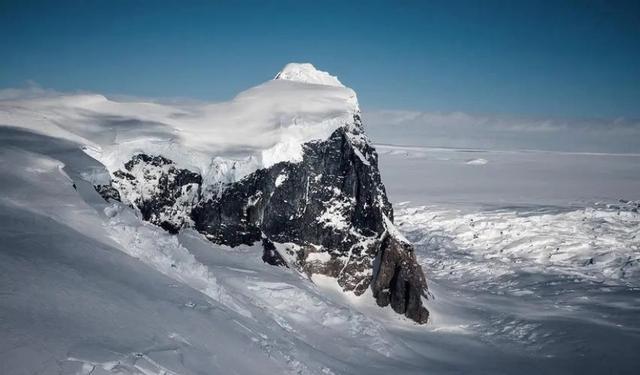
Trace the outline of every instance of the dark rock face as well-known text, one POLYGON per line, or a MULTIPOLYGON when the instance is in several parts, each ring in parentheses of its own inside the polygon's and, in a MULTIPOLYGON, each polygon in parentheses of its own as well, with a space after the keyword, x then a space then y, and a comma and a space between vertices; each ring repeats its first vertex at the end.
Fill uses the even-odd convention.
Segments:
POLYGON ((288 267, 286 262, 278 252, 274 244, 270 240, 263 236, 262 242, 263 248, 263 254, 262 259, 264 262, 274 266, 281 266, 288 267))
MULTIPOLYGON (((359 116, 355 116, 353 122, 338 129, 325 141, 315 141, 303 145, 303 159, 300 163, 283 162, 258 170, 239 181, 218 187, 215 193, 203 193, 202 176, 176 167, 171 161, 159 156, 137 155, 125 165, 126 171, 113 172, 113 186, 128 201, 140 210, 144 218, 174 233, 184 226, 194 227, 212 242, 233 246, 263 241, 263 261, 273 265, 290 265, 310 274, 322 274, 336 278, 342 288, 361 296, 370 286, 379 306, 391 305, 394 310, 420 323, 426 323, 429 315, 422 302, 422 297, 426 298, 427 286, 423 272, 416 260, 412 247, 393 227, 393 209, 387 198, 378 170, 378 156, 364 134, 359 116)), ((100 187, 100 192, 109 190, 100 187)))
MULTIPOLYGON (((117 201, 121 201, 121 198, 119 192, 111 185, 96 185, 95 188, 98 193, 106 200, 108 201, 112 200, 117 201)), ((74 187, 75 189, 75 185, 74 183, 74 187)))
POLYGON ((389 235, 385 235, 380 248, 379 259, 376 265, 373 281, 371 285, 374 297, 379 306, 386 306, 390 304, 395 311, 421 323, 428 321, 429 313, 422 305, 421 297, 426 289, 426 281, 420 266, 417 262, 411 245, 401 242, 389 235), (422 290, 415 286, 424 286, 422 290))

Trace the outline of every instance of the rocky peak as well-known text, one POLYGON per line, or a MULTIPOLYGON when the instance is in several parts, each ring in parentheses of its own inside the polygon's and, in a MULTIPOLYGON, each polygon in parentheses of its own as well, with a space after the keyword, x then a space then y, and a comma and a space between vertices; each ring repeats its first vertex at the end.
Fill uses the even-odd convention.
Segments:
MULTIPOLYGON (((187 227, 196 229, 212 242, 230 246, 261 243, 263 248, 262 259, 269 264, 296 268, 310 276, 320 274, 335 278, 343 290, 362 295, 369 287, 379 306, 391 306, 395 311, 423 324, 430 316, 422 302, 427 296, 427 284, 412 247, 393 225, 393 209, 387 198, 378 168, 378 155, 365 133, 354 92, 346 88, 333 76, 317 70, 310 64, 289 64, 272 81, 245 92, 234 100, 232 107, 243 104, 242 116, 258 111, 261 116, 249 116, 237 126, 239 132, 255 129, 254 134, 272 134, 271 146, 261 151, 261 165, 252 157, 243 163, 210 156, 204 175, 181 166, 162 153, 137 153, 119 169, 111 171, 112 185, 95 187, 107 199, 117 199, 139 210, 143 218, 173 233, 187 227), (282 109, 278 126, 273 126, 273 107, 282 109), (276 81, 295 81, 303 85, 276 81)), ((248 145, 255 144, 256 140, 241 138, 248 145)), ((233 125, 224 131, 236 131, 233 125)), ((216 119, 228 119, 226 114, 216 119)))
POLYGON ((174 233, 185 227, 193 227, 213 242, 230 246, 259 243, 263 245, 262 259, 268 264, 294 267, 309 275, 320 274, 335 278, 343 289, 361 295, 370 287, 379 306, 390 305, 395 311, 423 324, 430 316, 421 301, 427 294, 427 283, 412 248, 393 225, 393 209, 387 198, 378 169, 378 155, 366 136, 359 115, 354 115, 352 121, 337 129, 326 140, 308 142, 303 145, 303 156, 300 162, 280 162, 268 168, 259 169, 238 181, 223 184, 215 195, 200 193, 206 189, 199 174, 177 167, 167 158, 139 154, 125 164, 125 170, 114 171, 112 186, 116 193, 105 187, 98 188, 105 198, 119 198, 140 210, 144 218, 174 233))

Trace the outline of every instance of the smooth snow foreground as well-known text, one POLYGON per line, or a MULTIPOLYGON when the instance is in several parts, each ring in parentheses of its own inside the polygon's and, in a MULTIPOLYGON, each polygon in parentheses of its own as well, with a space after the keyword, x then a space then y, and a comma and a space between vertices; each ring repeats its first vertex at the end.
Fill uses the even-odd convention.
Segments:
MULTIPOLYGON (((370 297, 342 293, 332 279, 314 276, 312 281, 290 269, 269 266, 260 260, 261 248, 216 246, 189 229, 174 237, 141 219, 133 210, 121 204, 105 202, 90 185, 109 175, 105 167, 143 146, 182 157, 181 162, 207 170, 212 155, 220 156, 217 166, 230 166, 222 177, 232 179, 242 175, 241 164, 247 170, 268 164, 269 149, 319 136, 336 120, 352 112, 351 92, 324 75, 295 65, 286 76, 310 82, 275 80, 244 93, 230 103, 179 108, 157 104, 121 103, 93 95, 72 96, 47 93, 0 100, 0 374, 279 374, 570 373, 636 373, 640 334, 640 239, 639 227, 640 157, 631 155, 601 155, 414 148, 389 145, 378 147, 382 178, 395 205, 397 226, 413 243, 430 282, 432 323, 423 327, 377 306, 370 297), (216 121, 195 127, 198 119, 214 119, 218 106, 237 108, 239 118, 223 118, 237 124, 274 110, 274 105, 260 90, 283 92, 301 87, 327 98, 316 104, 286 104, 281 116, 249 126, 264 126, 265 138, 226 134, 216 121), (265 109, 241 114, 244 100, 265 109), (194 157, 184 152, 183 147, 195 147, 194 157)), ((277 152, 278 157, 291 157, 289 152, 277 152)))

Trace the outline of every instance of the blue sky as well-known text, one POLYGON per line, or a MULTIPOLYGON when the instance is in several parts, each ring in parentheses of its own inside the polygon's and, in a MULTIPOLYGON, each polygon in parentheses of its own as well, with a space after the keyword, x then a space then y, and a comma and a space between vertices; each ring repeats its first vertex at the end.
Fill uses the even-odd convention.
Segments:
POLYGON ((3 0, 0 4, 0 88, 24 86, 30 80, 43 87, 64 91, 83 90, 111 94, 159 97, 188 97, 209 100, 224 100, 249 87, 269 79, 289 61, 309 62, 334 74, 357 91, 363 108, 574 117, 640 118, 640 2, 570 1, 386 1, 284 1, 234 2, 212 1, 54 1, 44 2, 3 0))

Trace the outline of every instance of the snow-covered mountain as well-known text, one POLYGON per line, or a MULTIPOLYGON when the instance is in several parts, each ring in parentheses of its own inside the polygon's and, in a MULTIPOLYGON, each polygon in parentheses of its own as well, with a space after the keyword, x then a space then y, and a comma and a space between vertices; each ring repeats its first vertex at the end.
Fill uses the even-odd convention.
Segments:
POLYGON ((332 76, 307 64, 289 64, 272 80, 244 92, 229 102, 212 104, 177 104, 112 100, 96 94, 65 94, 41 90, 1 92, 0 99, 0 368, 1 374, 237 374, 540 373, 634 373, 638 333, 639 290, 638 157, 430 149, 389 145, 375 147, 367 137, 355 94, 332 76), (422 267, 429 274, 429 299, 422 267))
POLYGON ((421 300, 427 296, 425 278, 410 245, 393 226, 393 209, 388 201, 377 167, 377 154, 365 134, 355 93, 327 73, 316 70, 312 64, 289 64, 272 80, 242 93, 230 102, 184 110, 148 103, 116 103, 99 96, 38 98, 12 120, 16 124, 37 124, 37 131, 64 130, 69 140, 82 141, 85 152, 105 165, 110 176, 93 176, 89 178, 105 199, 120 201, 140 211, 143 218, 175 234, 185 228, 194 228, 217 244, 233 246, 263 242, 265 262, 294 267, 310 276, 319 274, 335 278, 343 289, 361 296, 369 287, 380 306, 391 305, 394 310, 420 323, 426 323, 429 315, 421 300))
MULTIPOLYGON (((97 288, 97 295, 86 301, 93 305, 112 304, 117 314, 127 307, 110 300, 128 288, 140 289, 153 279, 168 277, 165 288, 189 289, 188 293, 170 291, 166 297, 186 300, 177 308, 208 311, 222 306, 240 327, 253 333, 245 346, 256 346, 261 355, 273 355, 266 334, 256 332, 252 325, 273 325, 295 337, 337 324, 358 336, 384 337, 375 324, 355 309, 344 317, 343 308, 294 289, 321 286, 322 292, 349 295, 378 311, 394 310, 419 323, 427 323, 428 313, 422 302, 427 297, 426 280, 410 244, 393 225, 393 213, 377 168, 377 153, 364 133, 355 93, 327 73, 318 71, 311 64, 289 64, 272 80, 244 92, 227 103, 175 106, 154 103, 113 101, 99 95, 44 93, 3 98, 0 110, 4 144, 12 146, 3 150, 3 180, 12 182, 3 189, 4 220, 36 220, 34 231, 50 241, 51 231, 65 233, 51 244, 51 264, 43 272, 76 273, 90 261, 89 268, 103 276, 79 276, 80 287, 97 288), (123 280, 113 269, 116 255, 117 268, 130 267, 121 254, 113 255, 111 249, 118 249, 155 270, 127 270, 123 280), (289 322, 272 303, 302 315, 289 322), (103 289, 94 282, 120 283, 130 278, 126 286, 103 289), (270 269, 264 279, 252 269, 261 262, 270 269), (244 265, 237 270, 229 264, 240 260, 244 265), (199 257, 187 242, 198 244, 199 257), (275 280, 296 278, 294 284, 275 280), (212 263, 198 258, 223 259, 212 263), (223 272, 213 271, 212 267, 227 269, 223 272), (311 307, 302 301, 310 298, 311 307)), ((54 348, 68 352, 51 354, 50 360, 65 362, 65 366, 130 372, 141 371, 138 361, 154 371, 170 371, 155 360, 133 351, 117 360, 99 363, 96 357, 71 354, 82 335, 64 315, 42 319, 56 329, 70 330, 54 348)), ((91 324, 101 313, 73 307, 86 292, 64 280, 40 279, 44 283, 52 282, 51 295, 42 296, 53 309, 67 312, 96 335, 97 330, 119 331, 109 324, 91 324), (68 289, 69 307, 58 307, 55 294, 68 289)), ((282 359, 275 364, 297 371, 312 372, 309 360, 294 359, 285 347, 279 346, 282 359)), ((191 345, 192 336, 170 332, 153 346, 191 345)), ((26 329, 21 320, 8 312, 12 324, 6 328, 18 333, 26 329)), ((389 344, 374 337, 372 349, 389 356, 389 344)), ((222 325, 229 329, 229 318, 209 316, 214 321, 201 327, 222 325)), ((244 368, 210 360, 205 368, 244 368)), ((38 266, 14 267, 22 272, 38 272, 38 266)), ((9 265, 17 261, 12 253, 4 254, 9 265)), ((120 346, 119 340, 111 338, 113 345, 120 346)), ((12 249, 23 248, 18 241, 12 249)), ((49 314, 35 308, 36 314, 49 314)), ((39 248, 38 243, 26 248, 39 248)))

